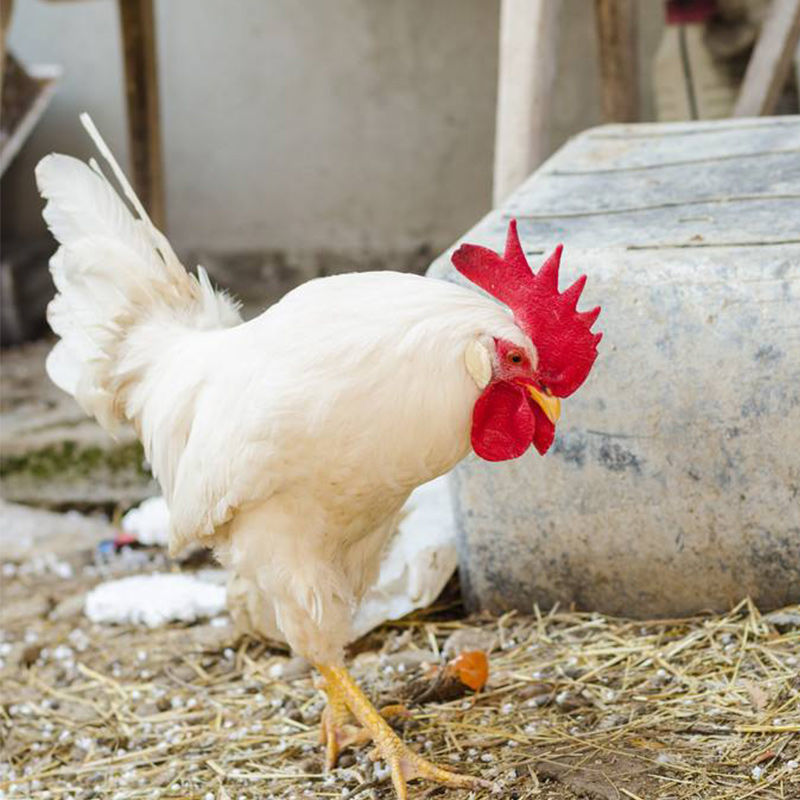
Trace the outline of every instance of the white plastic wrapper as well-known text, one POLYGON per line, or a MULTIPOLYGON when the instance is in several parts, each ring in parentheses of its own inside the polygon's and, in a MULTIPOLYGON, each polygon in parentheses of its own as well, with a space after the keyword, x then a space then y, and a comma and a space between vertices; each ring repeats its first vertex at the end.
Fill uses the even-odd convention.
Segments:
MULTIPOLYGON (((440 593, 456 568, 455 525, 446 478, 443 476, 416 489, 409 499, 398 531, 391 541, 383 560, 378 581, 366 594, 354 621, 354 634, 361 636, 387 620, 400 618, 414 610, 429 605, 440 593)), ((163 498, 157 497, 146 501, 123 517, 122 528, 143 544, 168 544, 169 513, 163 498)), ((153 585, 146 591, 130 591, 131 602, 152 603, 160 608, 164 603, 157 593, 160 586, 153 585)), ((136 613, 132 608, 125 619, 109 619, 105 621, 135 621, 136 613)), ((144 611, 138 616, 152 620, 159 618, 151 611, 144 611)), ((164 589, 171 598, 173 590, 167 583, 164 589)), ((162 621, 186 618, 179 616, 170 616, 162 621)))
POLYGON ((354 620, 354 632, 358 638, 387 620, 397 619, 434 601, 456 569, 458 560, 455 542, 456 533, 446 475, 420 487, 413 492, 405 508, 406 514, 388 548, 383 560, 378 580, 365 596, 354 620))

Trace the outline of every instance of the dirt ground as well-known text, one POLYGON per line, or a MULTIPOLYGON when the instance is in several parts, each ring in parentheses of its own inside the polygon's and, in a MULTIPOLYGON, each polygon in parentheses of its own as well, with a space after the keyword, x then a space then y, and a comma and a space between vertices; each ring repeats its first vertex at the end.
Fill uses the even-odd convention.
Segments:
MULTIPOLYGON (((498 797, 552 800, 800 799, 800 606, 764 617, 745 600, 727 615, 644 622, 569 612, 465 619, 453 585, 435 609, 383 627, 356 644, 350 656, 354 674, 379 705, 406 701, 412 714, 398 725, 406 741, 448 767, 494 780, 498 797), (490 655, 490 681, 482 693, 418 703, 437 665, 461 650, 482 649, 490 655)), ((366 748, 345 753, 333 774, 324 774, 317 730, 323 703, 307 664, 263 643, 235 636, 227 616, 192 625, 176 624, 156 629, 94 625, 82 614, 85 591, 103 579, 159 569, 197 569, 203 563, 174 564, 156 549, 107 553, 87 548, 65 555, 2 564, 0 797, 65 799, 184 798, 203 800, 286 798, 392 798, 385 767, 368 761, 366 748)), ((490 797, 490 792, 455 792, 413 783, 411 797, 490 797)))

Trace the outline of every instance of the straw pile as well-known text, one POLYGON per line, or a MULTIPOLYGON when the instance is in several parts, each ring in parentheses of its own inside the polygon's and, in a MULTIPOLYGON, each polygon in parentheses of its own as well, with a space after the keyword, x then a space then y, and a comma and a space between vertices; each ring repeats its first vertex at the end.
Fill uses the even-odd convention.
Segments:
MULTIPOLYGON (((463 619, 456 600, 382 628, 358 643, 351 655, 354 674, 378 704, 409 701, 412 717, 399 723, 404 737, 437 762, 494 780, 505 798, 636 800, 800 798, 800 605, 764 617, 746 599, 726 615, 642 622, 568 611, 463 619), (488 651, 492 673, 486 690, 444 702, 410 703, 434 664, 464 648, 488 651)), ((385 768, 366 759, 366 748, 346 753, 334 774, 324 775, 317 738, 322 701, 306 663, 252 639, 235 640, 226 617, 193 626, 175 625, 156 630, 93 626, 81 615, 82 594, 105 574, 154 568, 153 559, 124 567, 75 569, 52 564, 33 571, 5 565, 2 630, 0 798, 190 798, 197 800, 252 798, 388 798, 392 795, 385 768)), ((467 794, 412 784, 414 797, 462 798, 467 794)))

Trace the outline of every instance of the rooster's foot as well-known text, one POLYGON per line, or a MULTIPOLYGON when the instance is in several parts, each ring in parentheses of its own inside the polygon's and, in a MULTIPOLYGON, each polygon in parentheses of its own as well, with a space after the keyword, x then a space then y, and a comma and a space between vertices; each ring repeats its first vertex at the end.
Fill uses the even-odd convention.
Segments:
POLYGON ((326 761, 334 763, 339 750, 344 746, 369 740, 375 744, 369 758, 385 761, 389 767, 398 800, 408 800, 407 781, 419 778, 430 780, 450 787, 470 789, 493 788, 491 783, 482 779, 452 772, 430 762, 409 748, 389 726, 383 716, 389 710, 397 712, 397 707, 389 707, 380 713, 371 703, 344 668, 336 666, 317 666, 325 681, 325 690, 329 699, 329 704, 323 717, 323 738, 326 745, 326 761), (353 726, 349 721, 352 715, 362 727, 353 726))
MULTIPOLYGON (((326 747, 325 763, 328 772, 336 766, 340 754, 344 749, 371 741, 373 736, 367 729, 359 725, 349 710, 341 690, 336 685, 330 686, 324 683, 318 686, 325 691, 328 702, 322 714, 320 732, 320 743, 326 747)), ((384 719, 409 716, 407 708, 402 705, 390 705, 382 708, 379 712, 384 719)))

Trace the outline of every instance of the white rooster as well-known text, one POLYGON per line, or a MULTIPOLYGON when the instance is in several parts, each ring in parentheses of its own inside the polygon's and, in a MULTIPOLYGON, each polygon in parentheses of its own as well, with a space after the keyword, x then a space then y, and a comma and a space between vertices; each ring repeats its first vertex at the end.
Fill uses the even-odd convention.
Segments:
POLYGON ((459 787, 478 787, 486 782, 436 767, 407 747, 356 685, 342 663, 355 607, 376 577, 382 550, 412 489, 449 470, 471 450, 490 461, 518 457, 533 443, 543 454, 552 442, 560 400, 580 386, 591 368, 600 336, 589 331, 599 311, 576 312, 583 279, 561 295, 557 292, 559 248, 536 276, 527 264, 512 222, 505 256, 464 244, 452 257, 457 269, 514 311, 478 293, 447 282, 393 272, 348 274, 309 281, 250 322, 243 322, 233 301, 213 289, 202 267, 196 277, 187 273, 163 235, 154 228, 88 116, 81 118, 138 216, 134 216, 96 165, 57 154, 46 156, 35 169, 39 190, 47 202, 43 215, 60 246, 50 263, 58 293, 48 308, 49 324, 61 338, 47 360, 48 373, 112 434, 122 423, 133 423, 170 508, 172 550, 194 541, 210 546, 246 587, 246 606, 252 622, 265 636, 280 636, 318 667, 329 702, 322 722, 328 767, 334 766, 341 746, 370 737, 389 766, 398 798, 407 798, 406 781, 417 776, 459 787))

